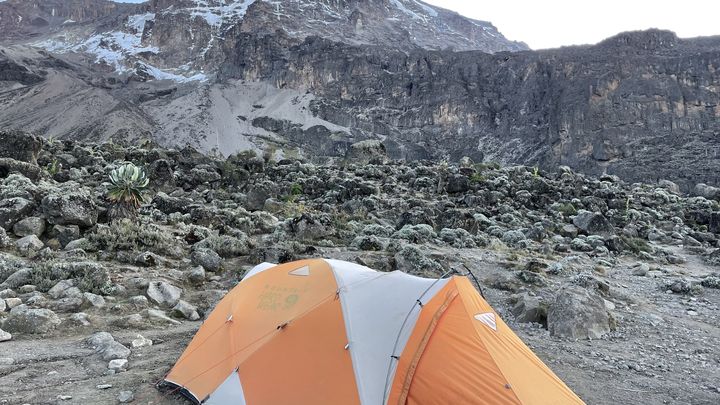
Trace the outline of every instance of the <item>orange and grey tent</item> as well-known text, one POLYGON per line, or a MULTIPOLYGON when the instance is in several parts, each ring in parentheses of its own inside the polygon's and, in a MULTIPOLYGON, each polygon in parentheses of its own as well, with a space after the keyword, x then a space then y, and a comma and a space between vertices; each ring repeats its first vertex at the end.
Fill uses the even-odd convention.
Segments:
POLYGON ((579 404, 583 403, 510 329, 481 296, 466 277, 458 276, 434 280, 417 277, 400 272, 378 272, 356 264, 334 260, 312 259, 278 265, 264 264, 252 269, 237 286, 220 301, 165 379, 196 403, 209 404, 292 405, 477 404, 579 404))

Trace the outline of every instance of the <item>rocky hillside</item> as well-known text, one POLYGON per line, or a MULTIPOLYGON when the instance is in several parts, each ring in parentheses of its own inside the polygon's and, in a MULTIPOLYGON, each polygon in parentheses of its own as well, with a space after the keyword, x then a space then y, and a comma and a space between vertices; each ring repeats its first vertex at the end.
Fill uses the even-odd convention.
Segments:
POLYGON ((245 152, 226 159, 211 158, 189 148, 176 150, 147 145, 126 148, 113 143, 87 144, 64 140, 49 141, 15 132, 1 132, 0 137, 0 397, 12 403, 49 403, 59 400, 85 404, 121 402, 184 404, 174 391, 159 391, 153 386, 172 365, 215 303, 254 265, 261 261, 282 262, 309 257, 329 257, 354 261, 382 271, 398 270, 435 278, 449 271, 476 276, 487 299, 534 350, 588 403, 711 404, 720 401, 720 266, 720 202, 716 198, 685 197, 674 183, 629 184, 614 176, 593 178, 562 168, 554 173, 523 166, 501 167, 464 161, 460 165, 391 161, 379 142, 365 141, 352 146, 342 164, 324 166, 297 159, 275 160, 245 152), (151 182, 137 221, 108 221, 107 173, 125 160, 145 167, 151 182))

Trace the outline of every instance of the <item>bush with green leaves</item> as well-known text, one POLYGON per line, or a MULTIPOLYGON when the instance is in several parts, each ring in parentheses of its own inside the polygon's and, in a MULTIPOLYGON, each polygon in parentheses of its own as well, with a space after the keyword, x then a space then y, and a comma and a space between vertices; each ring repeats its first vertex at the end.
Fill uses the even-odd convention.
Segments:
POLYGON ((109 177, 111 184, 108 191, 108 198, 111 203, 109 214, 110 219, 137 218, 137 211, 145 200, 145 195, 149 181, 145 170, 131 163, 126 163, 112 170, 109 177))

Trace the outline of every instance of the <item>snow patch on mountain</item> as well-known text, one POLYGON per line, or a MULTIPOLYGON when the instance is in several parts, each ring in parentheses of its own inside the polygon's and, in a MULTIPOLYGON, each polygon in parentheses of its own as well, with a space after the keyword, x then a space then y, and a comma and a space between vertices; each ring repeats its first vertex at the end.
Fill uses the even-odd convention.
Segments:
MULTIPOLYGON (((82 52, 96 56, 95 63, 107 63, 119 74, 132 73, 136 68, 134 64, 135 56, 142 53, 158 53, 160 48, 152 46, 143 46, 142 39, 146 24, 155 19, 155 13, 128 16, 128 21, 125 26, 129 32, 119 31, 112 31, 94 35, 79 43, 74 43, 56 39, 50 39, 34 44, 34 45, 56 53, 82 52)), ((203 73, 190 72, 191 76, 184 76, 171 72, 179 69, 168 69, 164 70, 144 62, 137 62, 145 71, 157 80, 170 80, 178 82, 206 81, 208 76, 203 73)))

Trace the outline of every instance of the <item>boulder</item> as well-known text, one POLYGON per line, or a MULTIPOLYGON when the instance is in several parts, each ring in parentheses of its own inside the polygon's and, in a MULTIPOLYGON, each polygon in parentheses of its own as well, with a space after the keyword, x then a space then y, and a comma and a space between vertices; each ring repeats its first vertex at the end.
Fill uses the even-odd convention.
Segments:
POLYGON ((181 300, 172 308, 172 315, 179 318, 184 318, 193 321, 198 320, 200 317, 197 311, 196 307, 182 300, 181 300))
POLYGON ((13 197, 15 198, 10 198, 0 201, 0 226, 7 231, 11 229, 16 223, 29 215, 35 207, 35 204, 31 201, 21 197, 13 197))
POLYGON ((611 331, 611 318, 606 308, 604 299, 598 294, 593 291, 575 287, 565 287, 558 292, 553 303, 548 307, 547 320, 548 330, 552 336, 564 337, 574 339, 598 339, 611 331))
POLYGON ((389 158, 384 144, 378 140, 364 140, 351 145, 346 153, 345 157, 347 161, 357 164, 381 164, 387 162, 389 158))
POLYGON ((614 233, 614 229, 611 223, 600 213, 581 210, 573 219, 573 224, 582 232, 589 235, 598 235, 608 237, 614 233))
POLYGON ((46 227, 45 220, 39 217, 28 217, 17 222, 13 227, 13 231, 17 237, 23 237, 33 235, 40 237, 45 231, 46 227))
POLYGON ((547 306, 537 297, 531 296, 526 293, 516 298, 517 300, 512 309, 512 311, 518 321, 526 323, 533 322, 545 325, 547 324, 547 306))
POLYGON ((54 225, 51 232, 52 236, 57 239, 61 246, 64 248, 71 242, 80 239, 80 230, 78 225, 54 225))
POLYGON ((87 193, 79 191, 73 192, 55 192, 46 196, 41 203, 42 210, 49 223, 56 225, 76 225, 82 227, 89 227, 97 224, 98 214, 98 208, 93 198, 87 193))
POLYGON ((207 271, 216 272, 220 270, 222 265, 222 259, 219 254, 211 249, 205 248, 199 248, 194 250, 191 254, 191 260, 194 265, 200 266, 207 271))
POLYGON ((158 305, 171 308, 178 304, 182 291, 181 289, 163 281, 159 282, 153 282, 149 283, 146 295, 152 302, 158 305))
POLYGON ((32 279, 33 271, 28 268, 24 268, 26 269, 21 269, 14 272, 9 276, 0 284, 0 288, 5 289, 7 288, 11 289, 15 289, 21 286, 31 283, 32 279))
POLYGON ((110 333, 104 332, 97 332, 85 341, 102 357, 103 361, 109 361, 117 359, 127 359, 131 353, 130 349, 118 342, 114 338, 110 333))
POLYGON ((26 254, 39 251, 45 247, 44 243, 35 235, 30 235, 20 239, 16 241, 16 246, 21 253, 26 254))
POLYGON ((19 305, 11 310, 8 317, 2 324, 2 328, 10 332, 33 334, 41 334, 46 333, 56 328, 61 322, 60 318, 52 311, 48 309, 32 309, 25 305, 19 305))
POLYGON ((0 158, 9 158, 23 162, 37 164, 37 158, 43 144, 42 138, 25 132, 13 130, 7 131, 0 131, 0 158))
POLYGON ((6 175, 12 173, 19 173, 31 180, 35 180, 39 179, 42 171, 40 167, 35 164, 31 163, 24 162, 9 158, 0 158, 0 173, 6 175))

